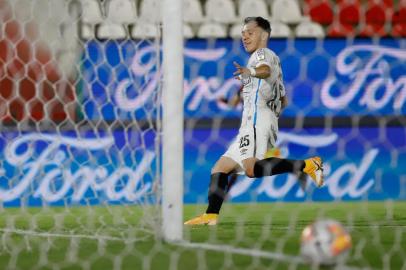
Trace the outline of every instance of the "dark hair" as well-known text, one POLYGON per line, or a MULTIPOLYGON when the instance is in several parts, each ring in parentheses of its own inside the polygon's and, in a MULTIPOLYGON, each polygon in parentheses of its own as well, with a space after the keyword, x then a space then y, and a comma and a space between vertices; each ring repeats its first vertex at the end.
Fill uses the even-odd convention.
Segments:
POLYGON ((271 27, 270 22, 266 19, 262 17, 246 17, 244 20, 244 24, 246 24, 250 22, 256 22, 258 26, 259 27, 261 28, 269 34, 271 33, 271 27))

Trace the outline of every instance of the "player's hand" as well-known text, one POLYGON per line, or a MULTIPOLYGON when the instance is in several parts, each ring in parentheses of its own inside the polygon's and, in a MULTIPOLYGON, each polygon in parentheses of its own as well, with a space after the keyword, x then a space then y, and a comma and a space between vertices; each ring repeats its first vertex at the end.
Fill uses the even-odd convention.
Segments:
POLYGON ((223 103, 228 104, 229 102, 229 100, 225 97, 220 97, 220 99, 219 97, 217 101, 223 103))
POLYGON ((236 62, 234 60, 233 64, 237 70, 232 74, 236 77, 234 78, 240 79, 240 75, 243 76, 250 76, 251 74, 248 68, 244 67, 243 67, 236 62))

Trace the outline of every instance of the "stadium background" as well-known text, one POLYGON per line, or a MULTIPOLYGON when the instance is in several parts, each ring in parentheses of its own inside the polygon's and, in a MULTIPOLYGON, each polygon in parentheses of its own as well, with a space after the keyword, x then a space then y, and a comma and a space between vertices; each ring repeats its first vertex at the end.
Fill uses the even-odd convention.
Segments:
MULTIPOLYGON (((280 119, 281 135, 278 143, 283 155, 295 158, 304 158, 310 153, 323 156, 326 162, 327 187, 305 195, 292 177, 282 176, 252 183, 243 178, 233 191, 233 201, 244 201, 357 200, 406 199, 404 170, 406 137, 404 126, 406 80, 405 25, 406 1, 254 1, 239 1, 209 1, 185 1, 185 32, 188 37, 185 44, 185 116, 186 120, 185 169, 185 203, 205 202, 209 168, 227 147, 237 130, 241 108, 231 108, 220 102, 220 98, 229 97, 238 90, 238 82, 232 78, 233 62, 246 63, 248 56, 243 50, 238 37, 241 26, 240 16, 259 14, 271 19, 273 34, 269 45, 280 57, 290 103, 280 119), (219 121, 219 129, 214 132, 211 128, 219 121), (317 145, 308 142, 317 141, 317 145)), ((1 117, 4 127, 23 126, 26 135, 30 134, 30 123, 48 122, 57 126, 68 121, 74 123, 103 121, 109 123, 116 121, 123 123, 154 121, 155 90, 160 78, 155 65, 150 65, 156 58, 155 43, 137 40, 154 36, 154 16, 159 16, 159 3, 152 1, 84 1, 79 36, 85 47, 76 63, 82 75, 79 82, 65 77, 51 56, 52 48, 31 43, 35 32, 11 19, 12 7, 2 0, 4 31, 1 41, 1 117)), ((74 188, 65 187, 63 179, 56 180, 57 196, 45 195, 41 196, 30 194, 22 201, 18 195, 8 197, 6 190, 2 199, 7 205, 40 205, 44 201, 54 204, 78 203, 85 204, 94 197, 93 203, 126 201, 128 196, 105 196, 105 190, 92 190, 90 187, 73 201, 74 188)), ((132 149, 146 148, 153 152, 155 133, 125 134, 118 130, 114 136, 114 143, 119 149, 127 136, 135 137, 132 149)), ((23 178, 5 155, 5 147, 20 134, 4 129, 0 140, 6 178, 23 182, 23 178)), ((62 145, 62 162, 72 173, 78 170, 77 164, 88 164, 94 158, 85 154, 71 155, 68 148, 62 145)), ((105 166, 105 160, 97 159, 92 166, 104 167, 109 176, 121 166, 116 162, 105 166)), ((151 181, 155 171, 153 165, 149 173, 137 174, 139 183, 151 181)), ((126 160, 126 165, 136 168, 142 160, 142 153, 135 153, 136 158, 126 160)), ((35 158, 24 160, 31 163, 39 158, 47 146, 38 146, 35 158)), ((38 184, 34 188, 41 194, 48 184, 38 184)), ((89 132, 81 135, 91 140, 98 136, 89 132)), ((45 170, 45 174, 52 172, 54 167, 50 165, 45 170)), ((2 181, 2 187, 9 187, 9 181, 2 181)), ((27 193, 29 189, 20 191, 19 195, 27 193)))
POLYGON ((260 15, 270 18, 273 30, 269 46, 280 56, 290 104, 281 117, 278 147, 282 156, 301 158, 317 154, 325 159, 326 187, 319 190, 310 185, 305 192, 301 190, 294 175, 273 177, 257 181, 241 178, 234 186, 222 211, 220 223, 216 228, 183 228, 184 239, 191 245, 182 247, 160 241, 156 209, 151 209, 160 160, 156 126, 161 78, 159 71, 159 43, 156 39, 161 0, 85 0, 81 1, 25 0, 0 0, 0 203, 0 269, 7 269, 261 269, 309 269, 298 259, 300 232, 317 218, 333 218, 342 222, 350 232, 354 243, 348 265, 370 269, 405 269, 406 132, 405 127, 406 69, 405 40, 406 1, 311 0, 307 1, 283 0, 228 0, 185 1, 185 143, 184 216, 186 220, 205 210, 210 168, 237 133, 241 108, 230 108, 220 101, 238 91, 238 82, 232 78, 232 60, 244 64, 248 58, 239 41, 242 17, 260 15))

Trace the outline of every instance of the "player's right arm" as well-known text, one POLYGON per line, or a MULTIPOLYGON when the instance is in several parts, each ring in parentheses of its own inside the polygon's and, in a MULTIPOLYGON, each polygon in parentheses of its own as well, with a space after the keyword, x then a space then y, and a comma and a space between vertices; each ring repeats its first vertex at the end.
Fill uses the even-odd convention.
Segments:
POLYGON ((238 80, 240 75, 241 76, 250 76, 255 77, 260 79, 264 79, 268 78, 271 74, 271 69, 267 62, 264 64, 260 63, 255 67, 249 67, 251 68, 240 66, 237 62, 233 62, 234 66, 235 66, 236 70, 233 74, 238 80))

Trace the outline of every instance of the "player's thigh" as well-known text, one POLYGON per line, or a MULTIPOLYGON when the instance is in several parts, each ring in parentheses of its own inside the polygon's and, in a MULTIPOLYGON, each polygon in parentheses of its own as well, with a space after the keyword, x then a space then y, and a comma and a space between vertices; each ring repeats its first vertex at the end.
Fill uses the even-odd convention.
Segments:
POLYGON ((237 142, 238 152, 240 160, 243 160, 256 157, 255 156, 256 146, 256 132, 254 127, 247 127, 243 129, 240 129, 237 142))
POLYGON ((255 177, 254 174, 254 167, 257 160, 265 159, 264 158, 264 157, 268 147, 270 139, 269 134, 270 134, 268 128, 256 127, 255 130, 255 139, 254 139, 252 147, 255 147, 250 151, 253 151, 253 155, 252 157, 248 157, 242 160, 243 167, 245 172, 248 177, 255 177))
POLYGON ((274 143, 270 137, 270 131, 265 129, 259 128, 256 131, 256 146, 255 157, 260 160, 264 159, 266 153, 269 148, 273 147, 274 143))
POLYGON ((229 173, 236 170, 239 166, 237 162, 230 158, 231 157, 222 156, 215 164, 212 169, 211 173, 229 173))

